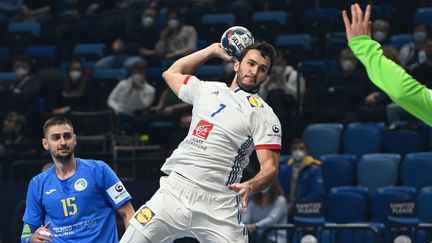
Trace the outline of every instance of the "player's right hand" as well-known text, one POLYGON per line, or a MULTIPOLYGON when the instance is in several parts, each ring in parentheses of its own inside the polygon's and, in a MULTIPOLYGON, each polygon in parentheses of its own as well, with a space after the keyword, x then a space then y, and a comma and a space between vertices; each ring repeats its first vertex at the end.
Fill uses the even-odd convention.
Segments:
POLYGON ((213 51, 214 55, 226 61, 235 61, 236 59, 234 57, 227 54, 222 47, 220 43, 215 43, 209 46, 210 47, 211 47, 213 51))
POLYGON ((51 231, 47 228, 51 225, 51 223, 47 223, 47 224, 38 228, 31 237, 30 240, 31 243, 39 243, 52 242, 52 238, 44 235, 42 232, 48 232, 52 235, 53 235, 51 231))

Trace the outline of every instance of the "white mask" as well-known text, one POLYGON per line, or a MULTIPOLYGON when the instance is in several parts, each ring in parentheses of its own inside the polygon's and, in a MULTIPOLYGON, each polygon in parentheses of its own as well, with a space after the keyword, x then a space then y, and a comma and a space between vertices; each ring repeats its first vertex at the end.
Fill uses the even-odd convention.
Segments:
POLYGON ((425 32, 421 31, 416 31, 413 36, 415 43, 422 43, 425 39, 427 34, 425 32))
POLYGON ((76 81, 79 80, 82 76, 82 72, 77 70, 72 70, 74 71, 71 71, 70 70, 69 75, 72 81, 76 81))
POLYGON ((386 36, 385 32, 381 31, 377 31, 373 32, 373 39, 379 42, 380 42, 386 39, 387 36, 386 36))
POLYGON ((144 78, 142 77, 144 76, 138 73, 136 73, 132 75, 131 78, 133 82, 139 83, 143 83, 144 78))
POLYGON ((142 22, 143 26, 147 28, 153 26, 154 22, 154 19, 153 18, 148 16, 144 16, 143 18, 142 16, 142 22))
POLYGON ((303 160, 305 157, 305 152, 303 150, 299 149, 296 149, 292 151, 292 157, 294 161, 298 162, 303 161, 303 160))
POLYGON ((343 70, 349 72, 354 70, 355 69, 355 65, 352 61, 348 60, 342 60, 341 62, 341 66, 343 70))
POLYGON ((179 21, 176 19, 170 19, 167 24, 170 29, 174 29, 178 27, 179 25, 179 21))
POLYGON ((22 67, 20 67, 16 69, 15 72, 18 78, 21 78, 25 76, 29 73, 29 70, 26 69, 22 67))

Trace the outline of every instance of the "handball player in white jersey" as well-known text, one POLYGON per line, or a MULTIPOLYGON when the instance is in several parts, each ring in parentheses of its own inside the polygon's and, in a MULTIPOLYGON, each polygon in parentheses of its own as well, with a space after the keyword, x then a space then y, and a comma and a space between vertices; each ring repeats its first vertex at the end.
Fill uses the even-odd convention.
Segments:
POLYGON ((281 127, 278 119, 272 110, 256 93, 260 84, 266 82, 275 56, 274 48, 269 43, 255 43, 244 50, 238 61, 225 53, 220 44, 216 43, 178 60, 164 73, 163 77, 169 86, 180 99, 193 106, 191 125, 187 136, 160 169, 167 175, 160 179, 160 187, 150 200, 137 211, 120 242, 145 243, 173 242, 176 238, 191 237, 203 242, 248 242, 247 229, 242 222, 243 213, 247 213, 248 195, 266 189, 277 177, 281 143, 281 127), (215 56, 227 61, 234 61, 234 70, 236 74, 230 88, 224 82, 204 81, 190 74, 202 64, 215 56), (243 171, 249 162, 249 156, 255 148, 260 165, 260 171, 250 180, 240 183, 243 171))

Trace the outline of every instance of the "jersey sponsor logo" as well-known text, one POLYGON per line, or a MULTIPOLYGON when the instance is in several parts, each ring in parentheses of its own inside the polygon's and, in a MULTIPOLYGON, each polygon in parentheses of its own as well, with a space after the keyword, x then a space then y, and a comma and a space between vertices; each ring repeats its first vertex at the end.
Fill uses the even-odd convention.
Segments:
POLYGON ((278 133, 279 133, 280 130, 277 125, 273 125, 272 128, 273 132, 278 133))
POLYGON ((87 179, 81 178, 80 178, 74 183, 74 187, 76 191, 82 191, 86 189, 88 184, 86 180, 87 179))
POLYGON ((247 98, 252 107, 263 107, 263 103, 261 99, 259 97, 253 96, 247 96, 247 98))
POLYGON ((56 189, 51 189, 45 192, 46 195, 50 195, 52 193, 56 191, 56 189))
POLYGON ((117 204, 121 202, 125 199, 129 197, 130 197, 130 195, 124 187, 124 186, 121 181, 119 181, 106 190, 111 199, 113 200, 115 204, 117 204))
POLYGON ((195 136, 204 140, 207 140, 207 138, 213 127, 213 124, 210 123, 206 121, 202 120, 200 120, 193 131, 193 136, 195 136))
POLYGON ((135 214, 135 219, 144 226, 153 218, 155 214, 146 206, 143 206, 140 211, 135 214))
POLYGON ((219 94, 219 91, 213 91, 210 93, 216 96, 219 94))

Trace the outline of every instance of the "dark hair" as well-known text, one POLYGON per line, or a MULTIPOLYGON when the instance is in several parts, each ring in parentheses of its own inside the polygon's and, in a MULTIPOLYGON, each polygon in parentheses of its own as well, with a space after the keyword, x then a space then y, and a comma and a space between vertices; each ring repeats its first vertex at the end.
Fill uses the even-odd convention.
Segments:
MULTIPOLYGON (((269 192, 268 190, 269 198, 270 196, 269 200, 271 203, 275 201, 276 200, 278 196, 284 195, 284 194, 283 190, 280 185, 277 181, 268 187, 269 192)), ((253 196, 253 199, 256 204, 261 205, 263 195, 262 191, 261 193, 258 193, 253 196)))
POLYGON ((270 73, 272 67, 276 56, 276 52, 273 46, 270 44, 266 42, 259 42, 251 45, 244 49, 241 54, 239 60, 239 62, 241 62, 249 50, 255 50, 259 51, 264 58, 268 57, 270 60, 271 61, 270 66, 268 70, 268 73, 270 73))
POLYGON ((293 140, 290 147, 291 149, 294 145, 303 144, 307 150, 308 148, 308 147, 306 143, 301 139, 297 138, 293 139, 293 140))
POLYGON ((11 120, 18 125, 22 127, 20 128, 23 129, 27 122, 26 117, 22 114, 18 112, 10 111, 12 112, 7 113, 5 119, 5 120, 9 119, 11 120))
POLYGON ((47 131, 49 127, 56 125, 61 125, 65 124, 71 126, 73 130, 73 126, 72 123, 70 120, 63 116, 54 116, 46 121, 43 126, 43 132, 45 137, 47 131))

